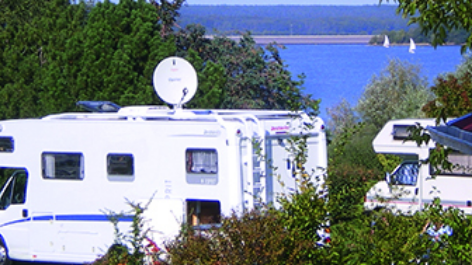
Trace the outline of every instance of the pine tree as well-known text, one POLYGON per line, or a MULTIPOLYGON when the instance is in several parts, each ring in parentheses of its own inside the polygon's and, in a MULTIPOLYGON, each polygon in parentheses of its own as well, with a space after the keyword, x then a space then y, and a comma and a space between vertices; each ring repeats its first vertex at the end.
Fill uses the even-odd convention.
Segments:
POLYGON ((55 0, 50 2, 45 14, 41 19, 41 24, 45 26, 47 40, 42 50, 44 54, 42 57, 43 64, 41 78, 42 84, 39 94, 39 115, 45 115, 51 113, 62 111, 70 111, 75 109, 76 94, 78 93, 77 78, 82 68, 81 63, 81 59, 84 53, 83 44, 84 27, 89 7, 83 0, 78 4, 70 4, 68 0, 55 0))
POLYGON ((82 70, 79 76, 78 83, 81 88, 77 98, 81 100, 109 100, 121 105, 140 104, 154 104, 159 103, 151 84, 153 70, 159 61, 175 53, 175 46, 172 39, 165 41, 161 39, 154 7, 143 0, 122 0, 116 5, 106 0, 102 3, 98 3, 91 11, 85 30, 84 56, 82 62, 82 70))
POLYGON ((38 94, 42 87, 42 77, 47 60, 46 47, 50 40, 47 33, 50 29, 49 25, 54 22, 54 17, 50 17, 47 10, 54 1, 14 0, 1 1, 2 14, 0 18, 0 45, 2 53, 0 57, 0 118, 18 118, 32 116, 37 116, 39 108, 37 103, 39 98, 38 94))

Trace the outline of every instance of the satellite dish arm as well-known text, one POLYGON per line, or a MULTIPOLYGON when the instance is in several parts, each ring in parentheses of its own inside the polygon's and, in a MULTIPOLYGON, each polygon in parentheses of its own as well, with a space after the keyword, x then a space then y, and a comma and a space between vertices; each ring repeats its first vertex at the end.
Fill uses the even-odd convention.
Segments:
POLYGON ((183 102, 185 97, 188 93, 188 89, 186 88, 185 87, 182 91, 182 95, 183 94, 179 102, 176 106, 176 108, 179 108, 179 110, 182 106, 182 102, 183 102))

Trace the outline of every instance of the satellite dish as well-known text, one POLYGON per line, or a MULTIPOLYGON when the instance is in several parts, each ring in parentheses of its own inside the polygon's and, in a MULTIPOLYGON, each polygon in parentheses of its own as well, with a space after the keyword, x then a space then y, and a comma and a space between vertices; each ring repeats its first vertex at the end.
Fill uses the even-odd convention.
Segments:
POLYGON ((174 105, 174 107, 179 108, 185 103, 192 99, 195 94, 197 87, 197 73, 191 64, 183 58, 177 57, 168 57, 159 63, 154 72, 153 79, 154 88, 159 97, 168 104, 174 105))

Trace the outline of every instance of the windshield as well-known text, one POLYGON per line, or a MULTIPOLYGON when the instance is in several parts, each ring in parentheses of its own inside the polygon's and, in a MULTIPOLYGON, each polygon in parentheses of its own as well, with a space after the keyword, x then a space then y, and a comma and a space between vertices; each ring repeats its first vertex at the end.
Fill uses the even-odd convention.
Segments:
POLYGON ((415 186, 417 182, 419 170, 419 163, 415 161, 410 161, 412 162, 405 162, 400 165, 394 172, 391 179, 393 185, 410 185, 415 186))
POLYGON ((15 204, 24 204, 26 200, 27 175, 27 173, 25 170, 16 170, 6 182, 4 186, 0 195, 0 210, 7 209, 10 205, 15 204))

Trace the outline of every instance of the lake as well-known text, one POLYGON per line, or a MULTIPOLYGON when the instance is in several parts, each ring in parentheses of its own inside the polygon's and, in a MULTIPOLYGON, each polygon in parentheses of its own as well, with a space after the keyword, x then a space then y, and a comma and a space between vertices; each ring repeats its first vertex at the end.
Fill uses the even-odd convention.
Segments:
POLYGON ((463 58, 460 52, 460 46, 443 46, 435 49, 430 46, 418 46, 414 54, 408 53, 408 46, 396 46, 385 48, 381 46, 361 45, 285 45, 286 49, 279 49, 282 58, 288 66, 288 70, 295 77, 303 72, 306 76, 304 87, 307 94, 312 94, 313 98, 322 100, 320 107, 321 117, 326 120, 326 108, 334 106, 345 98, 351 105, 355 106, 363 91, 374 75, 378 76, 387 65, 390 59, 399 59, 421 67, 421 75, 427 77, 430 86, 434 84, 434 80, 441 74, 455 71, 456 67, 462 62, 463 58))

